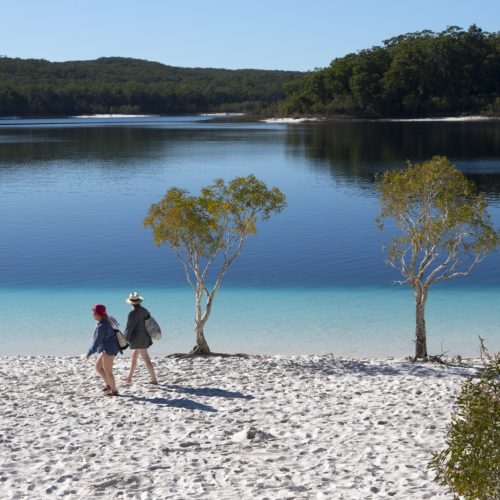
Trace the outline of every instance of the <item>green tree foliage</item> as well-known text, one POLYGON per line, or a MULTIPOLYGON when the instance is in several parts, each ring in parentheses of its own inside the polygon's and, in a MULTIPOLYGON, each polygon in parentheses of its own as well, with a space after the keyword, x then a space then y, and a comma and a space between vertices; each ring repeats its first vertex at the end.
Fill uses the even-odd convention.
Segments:
POLYGON ((272 106, 284 97, 283 85, 299 76, 300 72, 253 70, 237 70, 190 68, 179 68, 148 61, 120 57, 102 58, 92 61, 50 62, 45 60, 23 59, 3 57, 0 61, 0 116, 62 116, 98 113, 135 113, 168 114, 211 112, 260 112, 272 106))
POLYGON ((196 344, 193 353, 209 354, 210 350, 204 335, 204 327, 209 318, 212 309, 214 298, 228 269, 241 253, 245 239, 256 232, 256 224, 258 220, 265 221, 274 213, 280 213, 286 206, 285 195, 277 188, 268 189, 264 183, 252 175, 246 177, 239 177, 227 183, 220 179, 215 180, 212 185, 202 189, 199 196, 194 196, 184 189, 170 188, 160 202, 152 205, 143 225, 152 229, 154 240, 157 245, 168 244, 176 253, 184 267, 187 280, 196 295, 196 313, 195 326, 196 344))
POLYGON ((485 198, 476 192, 475 185, 453 166, 446 157, 435 156, 430 161, 410 166, 400 171, 385 171, 379 184, 381 211, 378 219, 379 225, 383 228, 382 221, 389 217, 402 234, 393 238, 389 247, 389 263, 400 271, 404 279, 398 284, 407 284, 414 290, 416 302, 416 358, 427 358, 425 315, 425 307, 430 286, 434 283, 468 275, 476 264, 499 245, 500 237, 491 224, 485 198))
POLYGON ((300 79, 285 85, 287 97, 281 106, 281 114, 344 114, 368 117, 397 117, 434 116, 483 112, 498 115, 500 104, 500 33, 486 33, 473 24, 467 31, 452 26, 439 34, 428 30, 399 36, 384 41, 382 46, 377 46, 333 60, 329 67, 308 73, 300 79))
POLYGON ((456 408, 446 438, 446 446, 441 452, 435 452, 429 466, 436 474, 436 481, 447 487, 456 495, 469 500, 495 500, 500 498, 500 353, 495 356, 490 356, 486 359, 484 367, 476 378, 470 377, 463 386, 456 402, 456 408))

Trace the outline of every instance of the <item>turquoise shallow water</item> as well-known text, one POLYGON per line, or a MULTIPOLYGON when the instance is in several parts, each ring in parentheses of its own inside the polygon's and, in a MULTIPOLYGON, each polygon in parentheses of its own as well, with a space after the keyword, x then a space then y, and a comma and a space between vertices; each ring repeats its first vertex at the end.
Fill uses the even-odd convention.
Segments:
MULTIPOLYGON (((228 179, 251 173, 284 191, 289 205, 283 213, 262 224, 226 276, 205 334, 213 351, 296 354, 329 352, 349 356, 399 356, 413 354, 414 311, 412 291, 389 285, 399 275, 385 264, 381 246, 395 234, 392 228, 379 232, 374 221, 378 211, 377 173, 439 154, 447 155, 487 195, 494 224, 500 228, 500 120, 477 123, 406 123, 346 122, 289 126, 263 123, 214 122, 198 117, 170 117, 150 119, 95 120, 1 120, 0 130, 0 354, 77 354, 86 351, 93 328, 90 306, 101 301, 123 322, 128 311, 124 298, 136 288, 147 297, 146 304, 166 329, 166 339, 152 349, 156 354, 190 350, 194 343, 193 328, 194 300, 176 256, 167 248, 156 248, 141 223, 151 203, 158 201, 169 187, 176 186, 196 191, 218 177, 228 179)), ((500 345, 500 251, 479 264, 470 276, 431 291, 427 314, 430 352, 476 356, 480 333, 493 351, 500 345)))
MULTIPOLYGON (((409 288, 392 287, 256 288, 223 287, 216 299, 213 312, 205 331, 211 350, 218 352, 232 352, 286 354, 331 353, 344 356, 405 356, 413 353, 414 320, 413 297, 409 288)), ((0 289, 4 308, 2 354, 13 355, 72 355, 84 353, 89 345, 95 322, 91 316, 90 308, 95 303, 104 303, 122 324, 130 308, 124 301, 128 293, 123 290, 95 288, 72 288, 0 289)), ((438 353, 445 351, 451 355, 478 356, 478 334, 485 338, 491 350, 500 350, 499 334, 500 320, 500 286, 483 289, 476 288, 436 289, 430 295, 427 312, 429 352, 438 353)), ((145 304, 164 327, 165 337, 153 346, 152 354, 187 352, 194 344, 193 322, 194 314, 194 297, 190 289, 147 287, 140 290, 146 299, 145 304)))

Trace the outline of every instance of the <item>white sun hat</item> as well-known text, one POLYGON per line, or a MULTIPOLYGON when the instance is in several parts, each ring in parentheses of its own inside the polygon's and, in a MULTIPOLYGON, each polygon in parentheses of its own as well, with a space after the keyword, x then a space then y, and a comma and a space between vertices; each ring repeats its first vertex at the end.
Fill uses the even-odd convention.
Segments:
POLYGON ((137 293, 139 292, 132 292, 126 300, 127 303, 132 305, 137 304, 143 301, 143 297, 142 297, 137 293))

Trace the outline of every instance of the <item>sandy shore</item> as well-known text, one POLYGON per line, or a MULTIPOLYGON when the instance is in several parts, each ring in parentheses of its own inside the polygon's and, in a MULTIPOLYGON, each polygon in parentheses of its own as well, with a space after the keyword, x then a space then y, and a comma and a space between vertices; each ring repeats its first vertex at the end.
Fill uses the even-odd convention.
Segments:
POLYGON ((482 121, 498 119, 497 117, 492 117, 480 115, 472 115, 470 116, 446 117, 415 118, 387 119, 379 120, 382 121, 409 122, 457 122, 478 121, 482 121))
POLYGON ((97 118, 101 119, 101 118, 105 119, 110 118, 143 118, 158 117, 161 115, 139 114, 92 114, 90 115, 80 115, 72 116, 72 118, 97 118))
POLYGON ((321 119, 316 117, 307 118, 303 117, 304 118, 270 118, 259 120, 266 123, 276 123, 293 124, 297 124, 305 122, 312 122, 321 121, 321 119))
MULTIPOLYGON (((286 357, 272 356, 253 356, 246 358, 185 359, 155 358, 160 386, 148 385, 144 366, 140 364, 137 379, 128 387, 120 386, 121 397, 104 397, 92 362, 66 357, 0 357, 0 498, 89 498, 312 499, 365 499, 369 498, 426 499, 453 498, 433 482, 433 474, 425 468, 433 449, 442 447, 452 405, 463 380, 474 369, 409 363, 399 360, 349 360, 323 356, 286 357)), ((117 376, 125 375, 128 358, 120 358, 116 364, 117 376)))
POLYGON ((477 121, 498 120, 500 117, 494 117, 478 115, 471 116, 445 117, 415 118, 391 118, 365 119, 347 116, 342 116, 334 117, 330 116, 316 117, 306 117, 294 118, 290 117, 282 118, 273 118, 263 119, 259 121, 269 123, 298 124, 306 122, 314 122, 321 121, 325 122, 338 121, 369 121, 392 122, 464 122, 477 121))

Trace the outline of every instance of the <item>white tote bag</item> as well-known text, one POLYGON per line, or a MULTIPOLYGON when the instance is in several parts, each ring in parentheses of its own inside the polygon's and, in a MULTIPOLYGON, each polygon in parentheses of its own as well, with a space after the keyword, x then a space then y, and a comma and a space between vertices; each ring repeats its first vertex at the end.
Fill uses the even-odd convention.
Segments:
POLYGON ((150 315, 148 319, 145 320, 145 325, 147 333, 149 334, 152 340, 156 341, 161 339, 162 335, 161 329, 157 321, 150 315))

